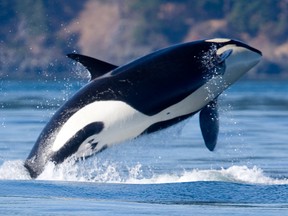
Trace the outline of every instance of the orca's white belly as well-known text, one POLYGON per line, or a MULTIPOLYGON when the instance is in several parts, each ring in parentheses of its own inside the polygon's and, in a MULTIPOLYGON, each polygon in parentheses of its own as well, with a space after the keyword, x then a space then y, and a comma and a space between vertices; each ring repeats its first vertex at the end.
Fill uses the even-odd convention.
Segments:
MULTIPOLYGON (((75 135, 79 131, 91 123, 95 122, 99 122, 103 123, 104 127, 102 131, 89 137, 81 144, 76 153, 76 157, 85 157, 99 151, 106 146, 109 146, 137 137, 153 124, 173 119, 181 116, 190 114, 198 111, 211 101, 216 95, 210 95, 211 89, 215 86, 215 79, 213 82, 208 82, 190 95, 181 101, 152 116, 146 115, 136 110, 124 102, 120 101, 96 101, 87 105, 72 115, 59 131, 52 146, 52 150, 55 152, 64 146, 67 141, 75 135), (91 144, 95 143, 96 148, 91 148, 91 144)), ((215 78, 217 82, 219 78, 215 78)), ((212 90, 215 94, 215 89, 212 90)))

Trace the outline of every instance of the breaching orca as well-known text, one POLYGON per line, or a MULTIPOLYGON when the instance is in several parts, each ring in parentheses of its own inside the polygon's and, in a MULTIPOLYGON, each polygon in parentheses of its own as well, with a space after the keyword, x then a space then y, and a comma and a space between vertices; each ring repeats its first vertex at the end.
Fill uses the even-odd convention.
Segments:
POLYGON ((211 39, 180 44, 159 50, 124 65, 118 66, 89 57, 78 54, 69 54, 68 57, 84 65, 91 72, 91 81, 81 89, 56 112, 41 133, 24 165, 28 170, 32 178, 36 178, 43 170, 49 160, 57 164, 62 162, 68 157, 73 155, 77 158, 90 156, 110 146, 141 135, 163 129, 189 117, 200 111, 200 125, 205 144, 210 151, 214 150, 216 144, 219 127, 217 107, 217 97, 228 87, 259 62, 261 58, 261 52, 239 41, 228 39, 211 39))

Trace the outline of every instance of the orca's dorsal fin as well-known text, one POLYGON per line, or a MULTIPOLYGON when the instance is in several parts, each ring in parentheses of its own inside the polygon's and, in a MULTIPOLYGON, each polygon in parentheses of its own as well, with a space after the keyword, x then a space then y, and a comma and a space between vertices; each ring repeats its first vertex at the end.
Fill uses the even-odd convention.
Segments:
POLYGON ((205 106, 200 112, 199 118, 200 122, 200 126, 202 134, 206 147, 211 151, 213 151, 216 145, 219 131, 219 119, 218 112, 217 99, 215 99, 205 106))
POLYGON ((71 54, 67 54, 67 58, 68 57, 80 63, 89 71, 91 76, 91 80, 92 80, 109 72, 112 70, 113 70, 119 66, 117 66, 103 61, 90 57, 79 54, 73 53, 71 54))

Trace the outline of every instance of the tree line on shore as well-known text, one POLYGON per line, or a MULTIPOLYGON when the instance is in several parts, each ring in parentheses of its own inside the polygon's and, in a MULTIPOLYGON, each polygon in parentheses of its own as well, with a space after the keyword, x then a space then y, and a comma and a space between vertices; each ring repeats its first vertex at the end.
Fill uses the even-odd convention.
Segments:
POLYGON ((221 37, 237 38, 255 46, 264 52, 264 60, 260 67, 249 76, 253 78, 288 78, 288 67, 286 63, 288 59, 288 29, 287 25, 288 15, 288 0, 256 0, 252 1, 222 0, 149 0, 145 1, 125 0, 84 0, 80 1, 34 0, 1 0, 0 5, 0 78, 14 78, 25 79, 63 77, 67 76, 67 70, 71 70, 71 65, 64 54, 71 52, 84 52, 97 57, 97 47, 111 53, 98 55, 104 60, 120 64, 153 50, 177 43, 204 38, 221 37))

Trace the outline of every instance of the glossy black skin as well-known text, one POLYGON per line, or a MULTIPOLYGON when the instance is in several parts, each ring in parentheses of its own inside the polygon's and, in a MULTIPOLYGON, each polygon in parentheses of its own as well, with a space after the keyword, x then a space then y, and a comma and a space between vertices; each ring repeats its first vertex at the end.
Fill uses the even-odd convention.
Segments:
MULTIPOLYGON (((83 137, 69 141, 60 151, 55 153, 50 150, 53 140, 53 134, 64 124, 67 119, 84 106, 95 101, 107 101, 112 100, 123 101, 135 109, 144 114, 150 116, 154 115, 166 108, 179 102, 199 88, 220 71, 222 73, 225 66, 225 62, 220 65, 215 61, 217 49, 229 43, 237 44, 237 41, 230 41, 226 43, 216 43, 201 41, 196 41, 166 48, 145 56, 123 66, 119 67, 108 73, 91 81, 81 89, 57 111, 43 130, 26 161, 25 166, 29 171, 33 178, 37 177, 43 170, 45 165, 49 160, 59 164, 66 158, 75 153, 80 145, 91 133, 98 134, 103 128, 103 123, 99 122, 87 129, 83 129, 77 133, 78 137, 83 137), (204 59, 203 56, 209 56, 204 59)), ((166 122, 160 122, 146 129, 146 132, 151 132, 162 129, 190 116, 186 115, 166 122)))

